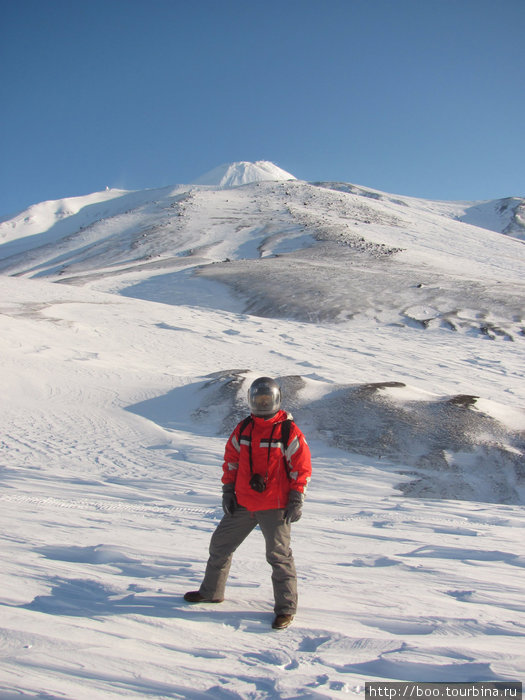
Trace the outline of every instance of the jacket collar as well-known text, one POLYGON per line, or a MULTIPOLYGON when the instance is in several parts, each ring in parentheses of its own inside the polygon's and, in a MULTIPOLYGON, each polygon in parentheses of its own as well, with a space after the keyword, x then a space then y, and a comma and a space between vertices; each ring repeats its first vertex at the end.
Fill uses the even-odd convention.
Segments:
POLYGON ((281 409, 273 416, 269 418, 257 417, 252 414, 252 418, 255 424, 256 425, 261 426, 281 422, 287 419, 292 417, 290 416, 292 415, 281 409))

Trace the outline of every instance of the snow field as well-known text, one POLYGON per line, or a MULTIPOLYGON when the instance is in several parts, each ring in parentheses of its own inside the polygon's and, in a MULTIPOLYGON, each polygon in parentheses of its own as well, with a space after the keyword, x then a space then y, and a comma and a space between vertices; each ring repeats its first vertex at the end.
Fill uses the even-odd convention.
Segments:
POLYGON ((208 184, 135 192, 112 191, 37 205, 0 225, 0 375, 3 389, 0 476, 0 699, 95 700, 150 698, 278 700, 362 697, 366 681, 479 681, 523 679, 525 668, 524 510, 523 435, 524 431, 522 199, 453 203, 416 200, 343 183, 249 182, 284 177, 270 163, 219 168, 208 184), (226 600, 220 605, 188 606, 181 596, 201 583, 210 537, 220 517, 220 477, 224 444, 250 380, 264 374, 283 378, 287 399, 310 444, 315 465, 302 520, 294 526, 293 546, 299 577, 300 607, 294 624, 283 633, 272 632, 272 590, 261 534, 256 530, 235 554, 226 600))
POLYGON ((217 417, 208 412, 196 423, 190 413, 204 401, 199 379, 221 368, 248 367, 259 373, 308 375, 313 399, 318 382, 412 379, 410 384, 452 394, 475 388, 493 401, 522 404, 523 383, 506 383, 507 376, 519 376, 519 361, 514 344, 477 343, 465 336, 447 352, 416 330, 409 345, 400 328, 372 334, 365 325, 325 328, 196 308, 175 307, 42 282, 2 278, 1 332, 4 343, 2 378, 9 390, 4 423, 2 474, 2 621, 1 691, 5 697, 46 695, 73 699, 132 697, 336 698, 361 695, 366 679, 459 680, 518 679, 523 669, 524 593, 520 581, 523 565, 523 510, 520 506, 404 498, 397 489, 399 466, 352 455, 312 439, 315 471, 302 521, 295 526, 294 547, 300 583, 300 610, 293 627, 279 635, 270 631, 272 600, 270 578, 260 533, 254 532, 235 555, 227 600, 219 606, 192 607, 182 602, 182 593, 199 585, 211 533, 220 516, 220 464, 225 437, 216 435, 217 417), (153 412, 164 394, 165 408, 148 420, 135 411, 146 403, 153 412))

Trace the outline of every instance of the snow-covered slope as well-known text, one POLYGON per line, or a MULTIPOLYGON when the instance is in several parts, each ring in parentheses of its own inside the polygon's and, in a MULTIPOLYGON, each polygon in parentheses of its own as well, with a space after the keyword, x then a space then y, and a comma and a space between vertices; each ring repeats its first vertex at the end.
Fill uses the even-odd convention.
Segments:
POLYGON ((308 183, 275 177, 250 183, 178 186, 139 192, 111 191, 38 205, 0 225, 0 369, 3 391, 0 478, 0 534, 3 562, 0 572, 0 698, 38 697, 99 700, 146 697, 267 699, 359 697, 370 679, 455 682, 519 680, 524 676, 525 590, 523 585, 525 508, 524 246, 508 225, 519 220, 522 199, 499 203, 433 202, 379 192, 346 183, 308 183), (294 550, 299 574, 300 610, 293 626, 282 635, 270 632, 272 592, 262 539, 257 531, 236 552, 225 603, 211 608, 185 605, 181 594, 199 586, 210 536, 220 516, 221 459, 225 438, 243 411, 247 385, 261 373, 281 378, 286 403, 309 438, 315 468, 302 520, 294 526, 294 550))
POLYGON ((516 197, 507 198, 472 204, 466 207, 464 212, 460 215, 460 219, 465 222, 478 226, 501 232, 517 238, 521 240, 525 240, 525 199, 516 197))
POLYGON ((514 238, 457 220, 475 209, 479 225, 486 210, 485 226, 508 228, 508 211, 497 220, 497 207, 473 207, 390 196, 375 191, 334 183, 319 186, 297 181, 259 182, 232 188, 177 187, 133 193, 101 193, 101 199, 79 209, 78 200, 60 202, 52 215, 52 202, 36 206, 14 220, 0 224, 0 235, 7 241, 0 249, 0 272, 78 284, 96 283, 96 289, 116 291, 170 303, 178 301, 181 285, 186 299, 198 304, 201 286, 193 274, 230 285, 236 297, 229 309, 241 307, 255 314, 313 321, 358 318, 425 326, 430 325, 514 338, 523 332, 523 244, 514 238))

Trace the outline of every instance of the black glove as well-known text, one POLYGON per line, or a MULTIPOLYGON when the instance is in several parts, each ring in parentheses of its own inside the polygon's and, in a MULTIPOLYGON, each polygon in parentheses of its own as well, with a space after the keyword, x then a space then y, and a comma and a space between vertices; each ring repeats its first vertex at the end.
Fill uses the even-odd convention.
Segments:
POLYGON ((237 506, 237 500, 235 494, 235 486, 233 483, 223 484, 222 491, 223 491, 222 502, 222 507, 225 515, 232 516, 237 506))
POLYGON ((296 490, 290 490, 289 494, 288 503, 285 509, 283 517, 287 524, 298 521, 302 515, 302 507, 304 499, 304 495, 296 490))

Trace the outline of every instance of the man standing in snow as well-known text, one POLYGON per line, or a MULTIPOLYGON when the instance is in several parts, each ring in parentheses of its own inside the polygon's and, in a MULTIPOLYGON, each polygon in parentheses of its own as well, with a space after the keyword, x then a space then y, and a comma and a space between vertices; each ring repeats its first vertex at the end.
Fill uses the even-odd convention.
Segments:
POLYGON ((248 392, 248 399, 251 415, 239 423, 226 444, 223 468, 223 493, 222 502, 224 516, 211 538, 208 561, 204 578, 199 590, 186 593, 184 599, 190 603, 222 602, 233 553, 255 527, 259 525, 266 542, 266 558, 272 569, 272 581, 275 601, 273 629, 284 629, 292 622, 297 608, 297 585, 295 565, 290 545, 291 523, 300 520, 305 491, 311 475, 311 460, 309 448, 302 433, 292 420, 292 416, 281 409, 281 390, 272 378, 262 377, 253 382, 248 392))

